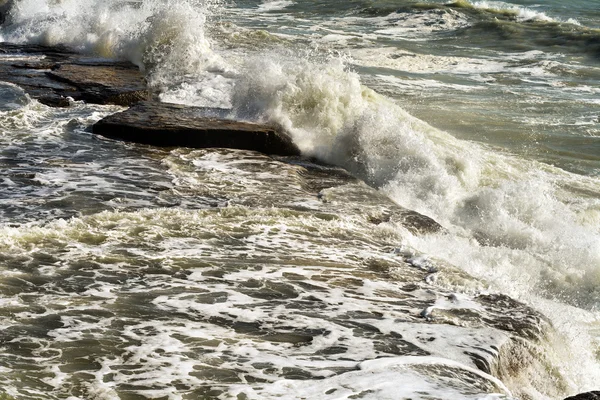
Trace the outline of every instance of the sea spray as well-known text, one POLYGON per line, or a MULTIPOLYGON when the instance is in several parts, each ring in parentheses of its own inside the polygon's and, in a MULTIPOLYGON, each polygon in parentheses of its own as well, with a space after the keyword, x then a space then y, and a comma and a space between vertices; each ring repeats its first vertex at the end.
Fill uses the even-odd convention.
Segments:
MULTIPOLYGON (((459 266, 492 284, 494 288, 534 304, 551 316, 564 302, 593 311, 600 307, 600 232, 597 225, 581 222, 587 214, 597 209, 600 186, 596 180, 565 172, 560 169, 496 152, 471 142, 458 140, 414 118, 393 102, 362 86, 358 74, 348 71, 341 59, 316 62, 271 56, 264 58, 256 57, 248 62, 236 88, 233 103, 240 115, 276 122, 286 128, 306 154, 347 168, 387 194, 401 205, 428 215, 442 223, 452 234, 413 238, 407 241, 409 245, 459 266), (592 196, 580 197, 580 191, 567 190, 569 185, 584 187, 592 196)), ((570 360, 558 361, 575 376, 578 385, 591 385, 600 374, 595 354, 588 349, 598 347, 598 338, 584 334, 586 322, 574 320, 564 332, 579 354, 578 361, 586 366, 585 375, 569 366, 570 360)), ((564 328, 566 323, 562 314, 554 323, 564 328)))
POLYGON ((2 28, 2 37, 4 41, 19 43, 38 43, 48 45, 65 44, 77 50, 105 57, 115 57, 129 60, 148 73, 149 83, 159 90, 189 74, 198 75, 206 71, 222 71, 228 69, 222 59, 211 50, 210 42, 205 35, 206 18, 218 7, 218 2, 191 0, 182 1, 160 0, 138 2, 117 0, 102 2, 94 0, 66 0, 62 1, 42 0, 22 0, 14 3, 10 11, 8 20, 2 28))
POLYGON ((550 316, 558 329, 567 336, 575 357, 558 361, 576 387, 589 387, 600 379, 596 357, 597 339, 585 326, 594 324, 594 313, 597 309, 600 255, 597 219, 599 189, 597 180, 567 173, 559 169, 499 152, 471 142, 461 141, 411 116, 396 103, 363 86, 359 75, 347 68, 345 60, 337 58, 320 60, 309 54, 290 58, 290 51, 242 54, 243 60, 231 59, 213 50, 206 36, 206 13, 192 2, 95 3, 21 1, 11 13, 11 25, 3 33, 5 40, 52 44, 63 43, 105 56, 118 56, 130 59, 148 72, 151 83, 160 90, 169 90, 169 99, 193 103, 201 82, 211 79, 224 88, 217 98, 231 97, 224 104, 229 104, 238 117, 274 122, 288 130, 306 155, 345 167, 388 195, 399 204, 431 216, 444 225, 450 234, 406 237, 404 244, 461 267, 489 283, 492 291, 503 291, 533 304, 550 316), (573 313, 571 304, 582 308, 573 313), (228 65, 240 65, 235 71, 228 65), (580 364, 573 367, 573 358, 580 364))

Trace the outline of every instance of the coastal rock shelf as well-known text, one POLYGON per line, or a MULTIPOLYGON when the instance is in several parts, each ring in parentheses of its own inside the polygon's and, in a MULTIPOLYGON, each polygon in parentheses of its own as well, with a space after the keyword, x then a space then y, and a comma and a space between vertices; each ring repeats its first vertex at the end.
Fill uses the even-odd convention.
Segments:
POLYGON ((83 56, 66 47, 59 46, 23 45, 0 43, 0 81, 8 82, 23 88, 30 96, 47 105, 64 107, 70 104, 69 98, 97 104, 112 104, 128 106, 142 100, 149 99, 151 95, 147 87, 146 82, 138 67, 128 62, 117 61, 83 56))
POLYGON ((254 150, 265 154, 286 155, 299 155, 300 151, 288 136, 270 126, 253 123, 230 120, 206 115, 206 109, 181 105, 155 102, 141 102, 128 110, 105 117, 93 126, 93 132, 106 137, 164 147, 179 146, 197 148, 219 147, 246 150, 254 150))

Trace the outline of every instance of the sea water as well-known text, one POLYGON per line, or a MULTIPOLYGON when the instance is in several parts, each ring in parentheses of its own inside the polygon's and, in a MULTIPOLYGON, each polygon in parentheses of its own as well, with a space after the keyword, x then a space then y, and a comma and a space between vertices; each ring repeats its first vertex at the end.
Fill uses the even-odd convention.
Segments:
MULTIPOLYGON (((230 109, 230 117, 276 123, 289 132, 305 156, 333 166, 324 169, 344 168, 367 184, 307 176, 301 161, 277 160, 247 152, 223 150, 161 150, 103 140, 87 133, 92 122, 121 108, 80 104, 54 110, 29 99, 19 88, 4 83, 0 88, 1 153, 0 250, 2 352, 0 384, 14 398, 187 398, 247 396, 251 398, 370 398, 482 398, 481 393, 513 393, 524 398, 556 398, 579 391, 598 389, 600 371, 600 6, 596 0, 556 1, 257 1, 175 1, 15 0, 0 33, 4 42, 66 44, 86 53, 131 60, 146 74, 150 87, 162 101, 230 109), (420 318, 417 304, 404 311, 418 318, 403 323, 391 303, 403 276, 372 274, 365 265, 392 263, 399 252, 426 263, 452 265, 449 279, 438 282, 438 290, 453 290, 462 310, 484 313, 473 297, 482 293, 508 294, 544 314, 558 333, 540 350, 551 365, 524 379, 504 383, 476 369, 457 348, 497 348, 508 339, 501 333, 482 327, 440 325, 420 318), (390 222, 374 226, 367 219, 380 214, 387 200, 430 217, 444 226, 442 233, 422 235, 390 222), (365 321, 383 335, 395 333, 418 348, 412 356, 382 358, 381 342, 347 322, 365 321), (452 371, 457 365, 483 382, 480 393, 453 392, 453 384, 441 385, 435 368, 452 371), (543 391, 556 374, 564 383, 562 392, 543 391), (329 183, 342 184, 341 189, 327 190, 329 183), (329 319, 310 310, 325 309, 329 319), (256 333, 274 331, 267 339, 256 333)), ((444 310, 447 301, 423 290, 415 297, 444 310)))

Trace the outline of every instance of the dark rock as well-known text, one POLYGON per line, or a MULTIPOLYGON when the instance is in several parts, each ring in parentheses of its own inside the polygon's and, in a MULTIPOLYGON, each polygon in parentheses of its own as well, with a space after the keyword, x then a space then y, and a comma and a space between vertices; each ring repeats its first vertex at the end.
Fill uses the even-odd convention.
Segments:
POLYGON ((63 46, 21 45, 0 42, 0 52, 15 57, 6 57, 0 60, 0 81, 8 82, 19 86, 32 97, 47 105, 61 107, 71 105, 69 98, 99 104, 114 104, 127 106, 151 98, 145 80, 137 67, 131 63, 120 61, 85 57, 63 46), (39 56, 38 60, 31 56, 39 56))
POLYGON ((31 62, 16 63, 12 64, 12 67, 20 69, 41 70, 48 70, 55 69, 60 67, 60 64, 57 64, 53 62, 45 62, 42 61, 38 62, 31 62))
POLYGON ((405 227, 414 234, 428 234, 444 232, 444 228, 432 218, 412 210, 407 209, 389 201, 387 196, 367 185, 362 187, 358 186, 362 181, 343 168, 321 163, 317 160, 311 160, 304 158, 299 158, 286 161, 304 168, 299 172, 303 179, 302 184, 303 189, 310 192, 316 192, 317 198, 324 203, 340 201, 346 202, 353 201, 362 205, 368 221, 375 225, 392 222, 397 223, 405 227), (346 190, 335 190, 343 187, 352 187, 356 188, 351 193, 346 190), (370 211, 366 204, 374 204, 370 211), (380 204, 386 204, 387 208, 381 209, 380 204))
POLYGON ((197 148, 228 148, 248 150, 253 150, 267 154, 284 155, 299 155, 299 150, 288 136, 269 126, 258 124, 205 116, 204 109, 173 104, 154 102, 142 102, 127 110, 111 115, 101 120, 92 127, 93 133, 116 139, 164 147, 172 147, 179 146, 197 148))
POLYGON ((67 107, 71 105, 71 101, 66 97, 61 96, 57 95, 47 94, 49 95, 41 95, 36 99, 43 104, 52 107, 67 107))
POLYGON ((310 160, 302 157, 288 161, 292 164, 295 164, 303 167, 299 174, 303 177, 303 188, 308 191, 318 193, 327 188, 339 186, 347 184, 359 182, 359 179, 355 177, 343 168, 331 165, 321 163, 317 160, 310 160))
POLYGON ((40 55, 45 55, 44 62, 53 61, 57 62, 62 61, 66 61, 72 58, 76 58, 79 54, 74 50, 62 45, 50 46, 31 44, 0 43, 0 52, 7 54, 12 54, 19 55, 17 54, 40 55))
POLYGON ((368 216, 368 220, 375 225, 377 225, 388 222, 395 222, 400 224, 409 230, 412 234, 430 234, 444 232, 445 230, 438 222, 431 218, 418 212, 401 207, 394 204, 389 209, 382 213, 368 216))
POLYGON ((410 231, 415 234, 429 234, 443 232, 444 228, 435 220, 425 215, 419 213, 415 211, 399 207, 392 210, 393 214, 389 217, 392 220, 398 221, 410 231))
POLYGON ((46 73, 50 78, 76 88, 79 93, 78 100, 83 100, 90 103, 124 105, 131 105, 143 100, 148 100, 150 96, 144 79, 137 68, 131 64, 117 63, 107 65, 102 63, 94 64, 61 64, 55 69, 46 73))
POLYGON ((502 294, 483 294, 474 298, 487 310, 487 315, 482 317, 485 322, 499 330, 511 332, 522 338, 525 338, 534 341, 542 341, 545 334, 545 328, 551 325, 547 318, 540 313, 532 309, 527 305, 517 301, 506 295, 502 294), (512 310, 508 314, 506 310, 512 310))
POLYGON ((593 392, 589 392, 580 394, 570 397, 569 397, 564 400, 600 400, 600 391, 591 391, 593 392))

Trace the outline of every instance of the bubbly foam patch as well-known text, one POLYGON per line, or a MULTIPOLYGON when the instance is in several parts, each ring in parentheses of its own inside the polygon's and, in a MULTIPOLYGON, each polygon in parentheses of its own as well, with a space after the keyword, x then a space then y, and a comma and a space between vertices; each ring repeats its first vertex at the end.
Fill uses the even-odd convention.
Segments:
POLYGON ((508 12, 516 16, 517 20, 521 22, 535 21, 548 22, 566 22, 577 25, 580 25, 576 20, 572 19, 565 21, 551 17, 542 11, 538 11, 534 9, 529 8, 500 1, 472 1, 472 7, 499 12, 508 12))
POLYGON ((428 74, 439 73, 472 75, 487 74, 491 74, 505 71, 510 64, 494 59, 461 57, 420 54, 399 50, 396 48, 364 48, 351 51, 353 62, 359 65, 364 66, 386 68, 404 71, 415 74, 428 74))
MULTIPOLYGON (((431 259, 406 246, 396 247, 409 232, 400 223, 403 210, 373 189, 333 167, 314 165, 302 159, 290 164, 247 151, 178 149, 157 154, 174 198, 202 199, 208 194, 222 200, 212 207, 145 207, 97 212, 88 216, 1 227, 0 250, 3 258, 0 285, 5 297, 0 303, 0 323, 4 328, 6 370, 0 381, 12 393, 41 397, 68 394, 76 398, 140 396, 181 398, 185 395, 227 396, 241 394, 251 398, 275 398, 286 387, 331 398, 335 394, 389 396, 392 389, 379 383, 392 378, 411 380, 411 390, 432 397, 446 387, 458 398, 509 398, 509 391, 491 374, 500 362, 499 351, 520 341, 523 332, 507 333, 500 330, 508 299, 479 292, 481 284, 452 266, 431 259), (35 380, 18 379, 24 368, 35 380)), ((514 302, 508 306, 523 328, 545 331, 549 326, 538 314, 514 302)), ((52 184, 63 177, 46 173, 45 180, 52 184)), ((146 173, 148 167, 141 162, 138 171, 146 173)), ((86 165, 91 170, 100 169, 96 163, 86 165)))
MULTIPOLYGON (((372 38, 390 38, 408 40, 420 41, 436 39, 438 35, 458 30, 470 26, 471 22, 466 16, 455 10, 448 8, 442 9, 434 9, 426 10, 414 9, 408 12, 400 11, 394 12, 385 16, 375 17, 368 17, 346 16, 335 23, 337 24, 342 23, 368 35, 372 38), (372 28, 368 30, 364 29, 367 26, 372 28)), ((325 23, 325 26, 335 27, 335 24, 329 24, 325 23)))
POLYGON ((450 9, 438 9, 434 10, 425 10, 417 12, 403 13, 397 12, 379 19, 377 24, 378 28, 374 34, 391 37, 412 38, 419 40, 423 40, 423 35, 432 36, 437 33, 442 33, 456 30, 468 27, 471 23, 467 18, 457 11, 450 9))
MULTIPOLYGON (((13 343, 35 347, 32 358, 49 367, 40 378, 63 390, 57 353, 75 354, 70 338, 95 344, 86 358, 95 360, 95 372, 84 376, 90 383, 79 389, 82 397, 111 396, 137 379, 149 385, 154 376, 141 360, 152 358, 160 387, 143 387, 144 395, 169 396, 174 390, 163 384, 162 375, 191 389, 207 381, 235 384, 307 377, 329 378, 354 369, 361 360, 396 351, 386 338, 371 339, 369 326, 344 325, 328 337, 320 331, 322 318, 298 313, 290 323, 288 305, 283 301, 271 312, 272 299, 294 298, 318 309, 321 297, 337 299, 346 322, 358 318, 343 304, 386 315, 366 315, 366 323, 382 331, 377 322, 394 315, 393 298, 404 295, 387 279, 400 279, 399 268, 380 283, 362 278, 363 261, 394 262, 392 254, 382 254, 382 247, 408 246, 452 263, 476 275, 492 287, 538 305, 569 338, 574 352, 553 363, 566 370, 577 359, 579 369, 565 372, 576 388, 588 387, 599 380, 598 362, 591 349, 597 349, 598 225, 598 181, 498 153, 472 143, 460 141, 408 115, 400 106, 363 86, 358 75, 340 58, 321 60, 305 52, 290 58, 290 52, 272 50, 257 54, 226 52, 237 60, 222 60, 205 36, 207 9, 194 2, 94 3, 19 1, 2 36, 11 41, 72 44, 80 49, 129 58, 150 72, 151 82, 162 91, 163 99, 231 106, 238 117, 276 122, 288 130, 306 154, 346 167, 398 203, 438 219, 450 233, 420 237, 410 235, 401 225, 385 223, 375 230, 364 214, 358 219, 339 215, 336 210, 372 212, 378 221, 386 214, 370 202, 378 195, 352 187, 315 192, 301 180, 302 168, 250 157, 238 164, 231 154, 177 151, 165 157, 161 165, 154 160, 116 166, 84 159, 93 146, 62 147, 60 154, 81 155, 81 160, 52 159, 65 134, 74 134, 63 119, 57 127, 40 122, 56 116, 34 102, 17 106, 2 115, 11 134, 3 136, 5 161, 16 160, 1 181, 7 193, 18 193, 7 200, 8 218, 20 218, 18 224, 80 215, 75 211, 93 197, 98 210, 111 210, 74 228, 64 221, 35 230, 7 226, 5 245, 14 251, 7 265, 20 266, 6 273, 8 293, 16 283, 11 274, 26 274, 28 268, 38 268, 43 279, 30 282, 47 288, 50 294, 16 297, 18 316, 32 329, 13 343), (289 350, 311 337, 311 351, 333 352, 334 357, 315 360, 301 352, 290 360, 289 350), (139 322, 138 315, 154 318, 175 313, 182 317, 157 328, 139 322), (41 325, 66 336, 57 350, 34 327, 41 325), (336 341, 343 336, 361 352, 348 363, 336 341), (173 369, 174 364, 189 365, 202 355, 206 357, 182 378, 173 369), (126 339, 115 339, 110 351, 104 351, 104 337, 126 331, 126 339), (62 306, 86 313, 75 320, 53 308, 62 306), (48 310, 37 321, 30 303, 48 305, 48 310), (289 274, 285 279, 309 282, 278 285, 282 265, 289 274), (582 307, 569 318, 563 302, 582 307), (294 272, 298 266, 318 269, 309 276, 294 272), (45 281, 63 269, 65 282, 45 281), (215 337, 195 336, 217 325, 215 337), (266 325, 250 325, 248 316, 264 319, 266 325), (24 143, 36 150, 19 159, 24 143), (171 344, 166 350, 153 341, 155 336, 171 344), (139 186, 151 175, 159 185, 139 186), (155 210, 157 206, 182 208, 178 211, 155 210), (353 206, 346 199, 354 196, 362 201, 353 206), (174 273, 190 269, 190 279, 174 273), (327 296, 309 297, 323 288, 327 296), (86 187, 101 187, 109 196, 100 193, 86 187), (175 350, 187 346, 193 356, 175 350), (84 195, 78 199, 67 195, 78 191, 84 195), (218 360, 208 356, 217 347, 218 360), (284 173, 286 185, 276 184, 284 173), (183 337, 178 329, 194 331, 183 337), (109 327, 97 323, 106 318, 109 327), (249 363, 256 356, 258 366, 249 363)), ((420 319, 456 313, 453 305, 421 289, 407 314, 420 319)), ((409 32, 401 31, 401 16, 393 15, 379 24, 382 37, 400 38, 421 32, 435 15, 409 32)), ((426 284, 468 285, 455 274, 446 280, 419 260, 409 262, 426 284)), ((558 65, 541 65, 520 71, 536 79, 548 77, 558 65)), ((254 50, 270 36, 260 33, 240 38, 254 50)), ((470 59, 460 67, 502 68, 506 66, 470 59)), ((411 67, 400 58, 385 57, 386 66, 411 67)), ((358 53, 367 66, 379 62, 367 51, 358 53)), ((441 58, 437 70, 451 70, 453 58, 441 58)), ((351 35, 328 37, 336 43, 350 43, 351 35)), ((302 31, 313 29, 312 21, 300 21, 302 31)), ((427 55, 425 64, 438 62, 427 55)), ((44 390, 31 388, 36 396, 44 390)), ((457 17, 449 11, 444 18, 457 17)))
POLYGON ((30 100, 19 91, 14 92, 10 86, 11 96, 16 94, 15 109, 0 110, 0 122, 2 126, 0 158, 0 186, 5 194, 0 201, 0 221, 13 224, 40 223, 57 218, 66 218, 98 212, 103 210, 149 208, 167 206, 175 206, 195 208, 209 207, 221 201, 208 194, 204 197, 182 198, 172 191, 171 177, 164 175, 164 169, 156 158, 162 154, 160 150, 153 151, 148 149, 145 157, 132 147, 129 151, 123 145, 90 134, 86 129, 102 117, 121 110, 122 107, 86 105, 77 102, 68 108, 51 108, 30 100), (25 105, 16 103, 26 101, 25 105))
MULTIPOLYGON (((248 61, 242 82, 238 84, 233 104, 243 115, 250 115, 279 123, 292 133, 295 140, 304 152, 348 168, 382 190, 400 204, 433 217, 449 228, 455 236, 446 238, 446 244, 425 239, 417 246, 430 254, 440 255, 483 278, 487 278, 504 291, 532 302, 539 295, 572 303, 593 311, 598 308, 595 284, 600 263, 600 234, 598 227, 581 222, 597 207, 595 198, 600 188, 594 179, 567 173, 556 168, 492 152, 473 143, 459 141, 410 116, 395 104, 362 86, 357 75, 345 70, 343 63, 335 60, 319 64, 272 58, 248 61), (580 186, 593 195, 581 197, 581 191, 568 189, 572 185, 580 186)), ((592 371, 598 372, 597 361, 588 353, 584 358, 592 371)), ((553 307, 545 302, 544 308, 551 316, 553 307)))
MULTIPOLYGON (((314 382, 308 382, 293 380, 281 380, 265 390, 250 391, 235 387, 229 390, 232 395, 238 395, 243 394, 252 399, 268 395, 283 399, 296 399, 298 392, 311 398, 333 399, 351 396, 359 396, 363 399, 394 399, 408 397, 416 399, 440 398, 449 399, 512 399, 507 390, 503 393, 485 394, 473 392, 469 393, 462 390, 459 383, 443 384, 435 381, 441 376, 443 381, 457 374, 463 374, 467 371, 477 379, 484 376, 480 371, 469 369, 465 370, 463 366, 432 357, 408 357, 406 358, 374 360, 360 364, 360 372, 352 372, 314 382), (364 378, 368 373, 368 379, 364 378)), ((488 376, 484 377, 490 380, 481 384, 490 388, 503 386, 500 382, 488 376)))
MULTIPOLYGON (((286 208, 233 206, 206 210, 157 209, 134 212, 103 212, 84 218, 56 221, 40 227, 4 228, 0 234, 0 246, 9 264, 3 268, 1 283, 5 292, 17 282, 29 282, 29 293, 3 305, 16 313, 5 320, 16 328, 5 330, 12 343, 5 351, 12 357, 19 358, 12 346, 30 344, 24 355, 45 368, 29 371, 52 393, 72 393, 84 398, 100 393, 108 397, 132 395, 181 397, 182 393, 222 395, 243 393, 250 398, 275 398, 286 388, 296 387, 302 394, 319 393, 326 399, 336 391, 350 395, 391 396, 390 378, 409 379, 412 385, 405 390, 432 397, 445 388, 458 398, 507 398, 509 392, 498 380, 479 370, 479 362, 494 364, 497 351, 505 345, 510 336, 492 327, 481 329, 482 317, 495 319, 496 305, 476 296, 451 292, 422 279, 432 271, 411 266, 398 254, 384 250, 399 239, 387 225, 374 226, 360 214, 337 211, 324 201, 325 212, 301 211, 286 208), (427 324, 420 313, 429 306, 445 311, 427 324)), ((226 158, 224 166, 203 152, 187 154, 187 161, 173 155, 183 165, 237 176, 226 158)), ((4 385, 19 392, 41 393, 42 387, 34 382, 16 382, 16 369, 9 369, 2 377, 4 385)), ((348 211, 361 204, 348 201, 353 189, 348 188, 348 195, 341 197, 348 211)), ((439 268, 436 274, 453 274, 451 269, 439 268)), ((260 181, 270 177, 251 174, 246 174, 260 181)), ((532 325, 544 328, 541 319, 532 325)))
POLYGON ((263 12, 267 12, 285 9, 286 8, 294 4, 294 2, 289 0, 263 0, 261 4, 259 5, 258 10, 259 11, 263 12))

